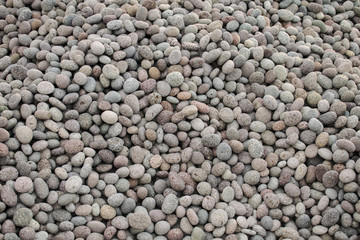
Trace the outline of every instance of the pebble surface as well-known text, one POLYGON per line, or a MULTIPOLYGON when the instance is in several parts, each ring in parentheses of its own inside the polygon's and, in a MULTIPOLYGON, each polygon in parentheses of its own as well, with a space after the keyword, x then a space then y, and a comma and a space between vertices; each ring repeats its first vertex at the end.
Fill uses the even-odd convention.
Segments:
POLYGON ((268 240, 277 239, 310 240, 327 239, 356 240, 360 234, 360 161, 359 157, 360 145, 360 3, 356 0, 286 0, 280 1, 200 0, 180 1, 160 0, 87 0, 81 1, 59 0, 1 0, 0 8, 0 240, 84 239, 89 240, 133 239, 146 240, 202 240, 213 239, 268 240))

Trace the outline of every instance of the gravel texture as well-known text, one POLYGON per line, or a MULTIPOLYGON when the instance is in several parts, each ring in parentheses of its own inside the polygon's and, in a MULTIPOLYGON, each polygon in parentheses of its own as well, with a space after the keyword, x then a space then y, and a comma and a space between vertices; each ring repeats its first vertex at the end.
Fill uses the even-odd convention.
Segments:
POLYGON ((203 240, 207 239, 244 240, 271 240, 275 239, 310 240, 327 239, 356 240, 360 234, 360 122, 360 3, 356 0, 261 0, 251 1, 229 0, 198 0, 180 1, 158 0, 0 0, 0 240, 83 240, 136 239, 141 240, 203 240))

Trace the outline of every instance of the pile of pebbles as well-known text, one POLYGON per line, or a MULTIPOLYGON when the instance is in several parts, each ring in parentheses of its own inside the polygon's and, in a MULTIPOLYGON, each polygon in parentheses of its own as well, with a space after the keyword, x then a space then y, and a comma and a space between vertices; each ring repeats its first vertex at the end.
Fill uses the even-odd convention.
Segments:
POLYGON ((359 1, 317 0, 257 0, 253 1, 225 0, 0 0, 0 239, 9 240, 69 240, 136 239, 140 240, 221 239, 229 240, 322 239, 356 240, 360 233, 360 162, 359 158, 360 144, 360 6, 359 1))

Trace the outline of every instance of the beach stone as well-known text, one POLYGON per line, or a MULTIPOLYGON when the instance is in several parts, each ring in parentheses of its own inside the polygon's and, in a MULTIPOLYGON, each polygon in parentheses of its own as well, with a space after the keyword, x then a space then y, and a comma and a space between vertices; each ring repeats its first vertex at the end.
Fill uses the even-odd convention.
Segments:
POLYGON ((277 103, 276 99, 271 95, 265 95, 263 98, 263 102, 264 106, 270 110, 274 110, 276 109, 278 104, 277 103))
MULTIPOLYGON (((180 51, 178 50, 174 50, 176 51, 172 51, 169 56, 169 63, 173 65, 178 64, 180 61, 182 56, 180 51)), ((177 33, 176 35, 178 35, 177 33)))
POLYGON ((93 42, 92 42, 90 46, 92 53, 99 56, 103 54, 104 54, 105 50, 105 46, 100 42, 99 41, 95 41, 93 42))
POLYGON ((27 208, 20 208, 14 212, 13 221, 16 226, 21 227, 25 227, 29 224, 33 217, 33 214, 31 210, 27 208))
POLYGON ((250 141, 249 139, 249 145, 248 150, 251 157, 256 158, 260 158, 263 154, 264 149, 263 145, 259 141, 255 139, 251 139, 250 141))
POLYGON ((5 144, 1 143, 0 144, 0 157, 4 157, 8 155, 9 150, 8 148, 5 144))
POLYGON ((324 212, 322 216, 321 224, 326 227, 329 227, 335 224, 339 221, 340 215, 340 214, 337 209, 333 208, 331 208, 325 211, 324 212))
POLYGON ((274 223, 273 224, 273 219, 269 216, 265 216, 261 218, 261 226, 265 228, 263 229, 270 230, 272 228, 274 223))
POLYGON ((66 140, 64 147, 65 151, 70 154, 75 154, 83 150, 84 146, 84 143, 80 140, 76 139, 72 139, 67 141, 66 140))
POLYGON ((292 12, 286 9, 280 9, 278 12, 279 18, 283 21, 290 21, 292 20, 294 15, 293 14, 292 12))
POLYGON ((235 195, 235 192, 233 188, 229 186, 227 187, 225 187, 221 195, 223 200, 226 202, 229 202, 233 200, 235 195))
POLYGON ((109 64, 108 64, 103 67, 102 71, 105 77, 109 79, 116 79, 119 75, 120 72, 118 68, 113 65, 109 64))
POLYGON ((6 185, 1 189, 1 198, 2 202, 3 202, 8 206, 12 207, 16 206, 18 199, 16 194, 14 190, 10 186, 6 185))
POLYGON ((124 82, 123 87, 123 88, 126 93, 130 93, 134 92, 139 88, 140 84, 138 80, 134 78, 129 78, 124 82))
POLYGON ((34 188, 32 180, 28 177, 20 177, 18 178, 17 178, 14 184, 14 187, 17 192, 21 193, 25 193, 30 191, 34 188))
POLYGON ((181 85, 183 83, 184 79, 184 78, 180 72, 173 72, 169 73, 166 77, 166 82, 172 87, 177 87, 181 85))
POLYGON ((76 176, 72 176, 67 180, 65 184, 65 188, 68 193, 74 193, 78 192, 81 187, 83 182, 81 178, 82 177, 76 176))
POLYGON ((172 214, 176 209, 178 205, 178 199, 174 194, 170 194, 165 197, 161 210, 166 214, 172 214))
POLYGON ((105 220, 110 220, 114 218, 116 215, 116 211, 112 206, 108 205, 103 205, 101 208, 100 213, 102 218, 107 219, 105 220))
POLYGON ((160 104, 155 104, 148 108, 147 112, 146 110, 145 118, 148 122, 149 121, 153 120, 163 109, 163 106, 160 104))
POLYGON ((155 233, 158 235, 166 235, 169 231, 171 227, 169 223, 165 221, 160 221, 155 224, 155 233))
POLYGON ((356 173, 351 169, 344 169, 339 175, 339 180, 344 183, 349 183, 354 181, 356 177, 356 173))
POLYGON ((201 228, 197 227, 195 227, 192 232, 191 236, 191 240, 204 240, 206 236, 204 232, 201 228))
POLYGON ((27 126, 20 126, 16 128, 15 133, 17 137, 17 138, 21 143, 26 144, 30 143, 33 137, 33 133, 31 129, 27 126))
POLYGON ((250 185, 256 185, 260 180, 260 174, 259 172, 254 170, 251 170, 247 172, 246 173, 244 177, 245 184, 246 183, 250 185))
POLYGON ((322 181, 325 187, 330 188, 335 187, 338 182, 339 174, 338 172, 334 170, 330 170, 325 173, 322 178, 322 181))
POLYGON ((287 195, 291 197, 296 197, 300 196, 300 191, 299 187, 292 183, 287 183, 284 187, 284 189, 287 195))
POLYGON ((143 231, 151 225, 151 220, 149 216, 146 212, 136 212, 134 213, 130 213, 127 218, 128 220, 129 226, 137 230, 142 231, 143 231))
POLYGON ((46 94, 47 95, 53 93, 55 89, 54 85, 50 82, 46 81, 44 81, 40 82, 37 86, 37 91, 42 94, 46 94))
POLYGON ((302 117, 301 112, 297 111, 292 111, 284 113, 284 123, 288 126, 294 126, 299 123, 302 119, 302 117))
POLYGON ((118 121, 118 117, 116 113, 111 111, 105 111, 101 114, 101 118, 105 123, 110 124, 114 124, 118 121))
POLYGON ((225 161, 229 159, 230 159, 230 158, 232 154, 232 150, 230 146, 226 143, 220 143, 217 148, 216 152, 217 156, 220 160, 225 161))
POLYGON ((220 227, 225 225, 228 221, 228 216, 226 212, 222 209, 216 209, 212 211, 209 216, 210 222, 216 227, 220 227))

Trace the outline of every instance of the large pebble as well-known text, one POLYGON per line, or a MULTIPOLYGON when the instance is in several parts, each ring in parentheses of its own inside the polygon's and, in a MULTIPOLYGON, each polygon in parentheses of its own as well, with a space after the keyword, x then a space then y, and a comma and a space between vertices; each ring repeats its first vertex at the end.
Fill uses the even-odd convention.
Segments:
POLYGON ((142 231, 143 231, 151 225, 151 220, 148 214, 144 212, 137 212, 129 214, 128 219, 129 226, 137 230, 142 231))
POLYGON ((169 73, 166 77, 166 82, 170 84, 169 85, 173 87, 177 87, 181 85, 183 83, 184 79, 184 78, 180 72, 173 72, 169 73))
POLYGON ((74 193, 78 192, 82 185, 83 181, 80 176, 72 176, 66 181, 65 186, 65 190, 70 193, 74 193))

